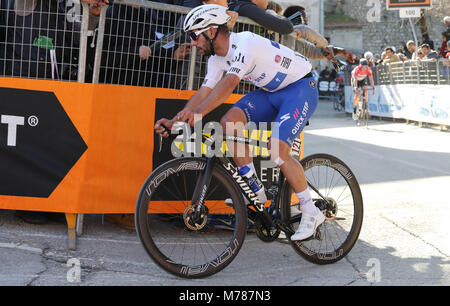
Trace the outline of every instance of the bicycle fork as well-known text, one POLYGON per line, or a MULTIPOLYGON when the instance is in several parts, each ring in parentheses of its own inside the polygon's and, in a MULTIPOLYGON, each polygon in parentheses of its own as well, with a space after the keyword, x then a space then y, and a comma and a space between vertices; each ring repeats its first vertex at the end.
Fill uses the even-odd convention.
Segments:
POLYGON ((191 206, 194 210, 194 211, 191 217, 193 222, 197 222, 200 218, 202 214, 202 210, 204 206, 206 194, 207 194, 212 178, 212 174, 214 163, 214 158, 208 158, 206 166, 203 172, 197 180, 193 196, 191 202, 191 206))

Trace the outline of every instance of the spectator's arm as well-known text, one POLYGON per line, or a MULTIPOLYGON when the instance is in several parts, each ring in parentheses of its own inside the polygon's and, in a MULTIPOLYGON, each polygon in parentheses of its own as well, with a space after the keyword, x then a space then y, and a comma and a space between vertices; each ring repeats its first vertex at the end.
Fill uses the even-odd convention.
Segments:
POLYGON ((328 41, 321 35, 309 27, 305 25, 296 25, 295 27, 294 25, 294 30, 297 34, 297 39, 303 38, 309 42, 313 43, 316 47, 325 49, 328 45, 328 41))
POLYGON ((293 30, 293 25, 288 19, 283 16, 275 16, 268 13, 254 4, 245 2, 240 4, 237 11, 240 16, 244 16, 249 18, 269 30, 272 30, 281 34, 290 34, 293 30))
POLYGON ((297 51, 306 57, 310 59, 317 60, 326 59, 322 51, 311 43, 305 40, 300 40, 296 42, 297 47, 297 51))

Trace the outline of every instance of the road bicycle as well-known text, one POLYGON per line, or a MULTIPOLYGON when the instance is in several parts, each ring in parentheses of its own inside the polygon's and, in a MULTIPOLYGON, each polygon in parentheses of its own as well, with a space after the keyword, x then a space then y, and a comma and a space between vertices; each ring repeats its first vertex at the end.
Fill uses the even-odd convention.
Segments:
MULTIPOLYGON (((319 265, 331 264, 340 260, 348 254, 357 241, 363 221, 363 201, 359 185, 354 175, 347 165, 336 157, 326 154, 314 154, 301 160, 311 191, 314 203, 326 217, 326 221, 318 228, 312 237, 304 241, 291 241, 290 237, 295 233, 302 215, 291 216, 291 206, 299 205, 291 187, 280 170, 278 177, 267 190, 268 203, 260 203, 257 196, 239 174, 233 161, 224 156, 200 157, 182 157, 171 160, 157 167, 143 184, 136 203, 135 218, 136 230, 144 248, 150 257, 162 268, 168 272, 183 278, 204 278, 219 272, 231 263, 241 249, 250 224, 254 227, 258 238, 265 242, 276 241, 282 231, 296 252, 305 259, 319 265), (218 216, 228 216, 228 222, 231 226, 231 230, 223 230, 214 225, 218 216)), ((292 146, 292 155, 299 160, 301 143, 298 138, 292 146)), ((254 141, 234 136, 223 136, 228 141, 237 141, 252 145, 254 141)), ((206 143, 212 139, 202 134, 202 142, 206 143)))
POLYGON ((357 126, 361 126, 361 123, 365 122, 364 126, 368 129, 368 125, 370 114, 368 106, 368 102, 366 102, 363 96, 364 95, 360 95, 360 99, 357 106, 356 112, 353 116, 353 119, 357 122, 357 126))

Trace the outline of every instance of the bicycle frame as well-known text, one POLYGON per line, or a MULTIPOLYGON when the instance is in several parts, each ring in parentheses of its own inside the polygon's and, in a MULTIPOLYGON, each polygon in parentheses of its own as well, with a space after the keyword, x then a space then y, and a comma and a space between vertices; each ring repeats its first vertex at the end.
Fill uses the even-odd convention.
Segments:
MULTIPOLYGON (((192 216, 193 220, 200 218, 205 199, 212 177, 213 166, 216 162, 223 167, 233 179, 246 199, 249 201, 250 205, 247 207, 248 217, 252 219, 261 218, 263 225, 269 228, 274 225, 285 232, 294 233, 287 224, 282 223, 279 213, 282 189, 285 179, 284 174, 280 171, 278 182, 274 187, 276 187, 269 209, 265 209, 265 203, 261 203, 256 195, 239 173, 238 169, 235 165, 229 158, 222 156, 207 157, 206 167, 204 171, 197 181, 191 203, 191 207, 196 207, 192 216)), ((293 157, 300 161, 301 149, 301 139, 295 139, 292 147, 293 157)), ((252 144, 252 141, 244 137, 224 135, 224 139, 228 141, 243 143, 248 145, 252 144)), ((202 134, 202 142, 206 144, 215 142, 213 137, 202 134)), ((326 201, 326 198, 311 184, 307 182, 309 187, 315 191, 320 197, 326 201)), ((290 219, 290 223, 300 222, 302 214, 300 214, 290 219)), ((268 147, 268 143, 260 141, 260 147, 268 147)))

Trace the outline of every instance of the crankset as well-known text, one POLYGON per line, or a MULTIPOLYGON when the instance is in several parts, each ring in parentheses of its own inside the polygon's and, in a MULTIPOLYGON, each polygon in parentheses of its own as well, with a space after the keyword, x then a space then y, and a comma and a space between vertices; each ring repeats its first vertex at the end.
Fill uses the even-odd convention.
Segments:
POLYGON ((262 222, 261 218, 256 218, 254 225, 256 230, 256 234, 258 238, 262 241, 267 243, 275 241, 279 236, 281 231, 280 229, 273 226, 269 228, 262 222))

